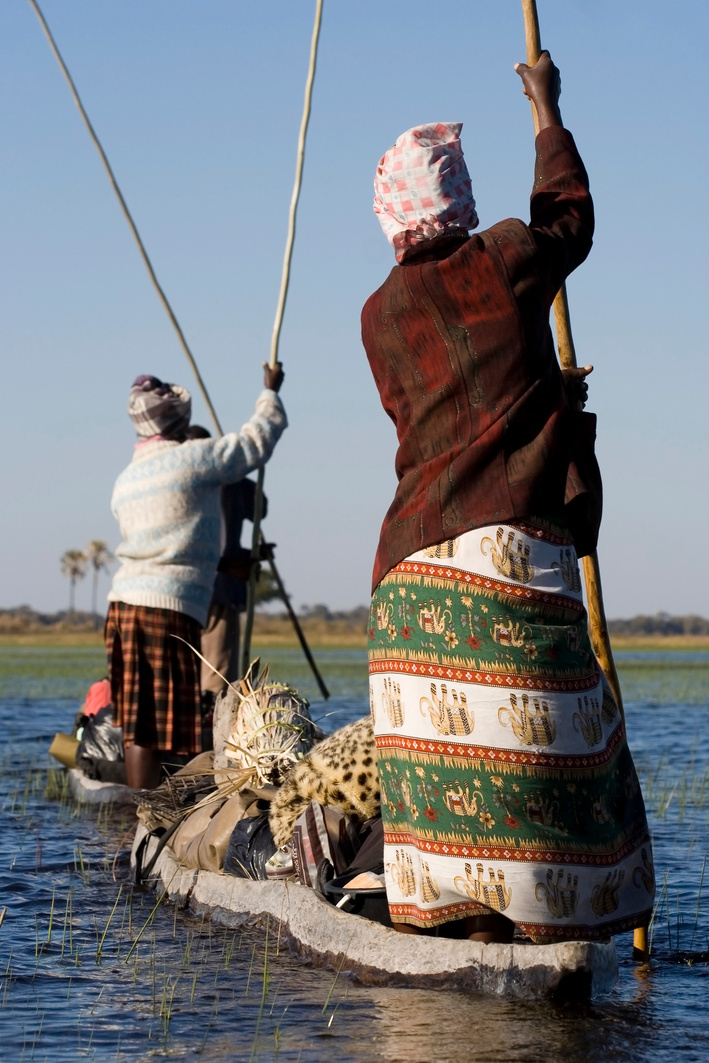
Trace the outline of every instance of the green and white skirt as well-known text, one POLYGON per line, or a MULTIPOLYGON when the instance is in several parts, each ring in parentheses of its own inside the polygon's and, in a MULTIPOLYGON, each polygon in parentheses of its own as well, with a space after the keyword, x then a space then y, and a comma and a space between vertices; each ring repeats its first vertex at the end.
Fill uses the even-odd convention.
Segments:
POLYGON ((574 542, 559 527, 538 521, 480 528, 412 555, 389 572, 373 594, 369 632, 370 702, 377 744, 385 841, 385 871, 392 921, 428 927, 488 911, 503 913, 537 942, 601 938, 647 923, 654 894, 652 852, 643 800, 627 744, 622 718, 590 645, 574 542))

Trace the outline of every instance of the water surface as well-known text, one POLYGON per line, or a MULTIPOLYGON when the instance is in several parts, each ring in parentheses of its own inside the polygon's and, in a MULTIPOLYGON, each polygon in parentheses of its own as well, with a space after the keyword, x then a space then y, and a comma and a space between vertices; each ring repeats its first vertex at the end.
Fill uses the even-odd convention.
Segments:
MULTIPOLYGON (((230 931, 203 924, 146 891, 131 889, 127 868, 128 824, 119 816, 80 811, 61 795, 61 773, 48 770, 47 748, 55 730, 68 730, 88 684, 104 673, 102 650, 1 649, 0 654, 0 726, 3 737, 0 807, 0 904, 8 909, 0 933, 0 1059, 38 1061, 186 1059, 416 1063, 486 1059, 514 1063, 703 1060, 709 1057, 709 967, 703 954, 709 946, 709 869, 698 894, 709 842, 709 756, 704 738, 709 720, 709 654, 620 654, 619 659, 631 744, 643 781, 655 843, 659 901, 653 929, 653 962, 648 971, 631 963, 632 934, 617 938, 622 977, 612 995, 585 1005, 507 1003, 473 994, 366 988, 352 983, 344 972, 315 970, 291 956, 273 930, 230 931)), ((320 702, 306 666, 296 651, 268 651, 273 677, 291 681, 312 698, 314 714, 329 730, 368 711, 365 651, 321 651, 317 654, 333 696, 329 703, 320 702)))

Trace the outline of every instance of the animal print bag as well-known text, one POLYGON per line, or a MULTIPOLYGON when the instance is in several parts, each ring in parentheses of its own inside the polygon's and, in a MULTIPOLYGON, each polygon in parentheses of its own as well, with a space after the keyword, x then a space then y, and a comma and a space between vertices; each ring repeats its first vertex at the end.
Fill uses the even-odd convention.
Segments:
POLYGON ((361 844, 359 836, 351 820, 339 810, 328 806, 324 806, 313 800, 295 822, 291 845, 294 869, 299 881, 324 896, 324 884, 338 875, 343 874, 352 862, 361 844))

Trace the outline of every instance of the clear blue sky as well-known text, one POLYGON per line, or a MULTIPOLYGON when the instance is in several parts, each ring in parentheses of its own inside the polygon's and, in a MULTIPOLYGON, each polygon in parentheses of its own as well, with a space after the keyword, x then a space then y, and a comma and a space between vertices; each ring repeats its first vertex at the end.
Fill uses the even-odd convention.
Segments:
MULTIPOLYGON (((709 5, 698 0, 539 0, 542 39, 563 72, 562 112, 589 168, 599 218, 595 248, 568 286, 579 360, 595 363, 589 408, 596 410, 607 504, 600 553, 609 616, 663 610, 709 614, 705 545, 708 511, 705 468, 709 427, 707 249, 709 245, 707 128, 709 5)), ((531 117, 511 65, 525 56, 519 0, 474 0, 450 7, 431 0, 326 0, 292 279, 280 351, 288 373, 283 396, 292 423, 266 473, 271 509, 266 528, 296 605, 323 601, 340 608, 365 602, 380 522, 393 494, 395 434, 378 401, 359 339, 359 309, 393 264, 371 208, 373 170, 379 157, 401 131, 422 121, 459 120, 483 228, 508 215, 527 217, 533 158, 531 117)), ((118 206, 28 2, 7 0, 0 5, 1 346, 0 606, 65 607, 69 593, 58 569, 62 552, 97 537, 118 544, 109 502, 113 480, 130 459, 134 437, 124 408, 131 379, 144 371, 193 387, 184 357, 150 285, 118 206)), ((238 428, 250 415, 267 353, 279 280, 313 10, 312 0, 44 0, 44 11, 101 138, 226 427, 238 428)), ((89 580, 77 592, 77 606, 89 607, 89 580)), ((195 420, 208 423, 202 402, 195 398, 195 420)))

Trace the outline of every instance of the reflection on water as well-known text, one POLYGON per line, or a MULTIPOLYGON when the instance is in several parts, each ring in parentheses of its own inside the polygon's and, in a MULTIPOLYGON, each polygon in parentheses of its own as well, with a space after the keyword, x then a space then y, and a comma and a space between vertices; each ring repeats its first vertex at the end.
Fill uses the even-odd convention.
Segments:
MULTIPOLYGON (((702 898, 697 894, 709 842, 709 755, 703 742, 707 717, 709 655, 622 655, 619 662, 626 699, 630 740, 643 779, 655 841, 660 900, 653 929, 655 960, 649 971, 631 964, 631 934, 617 939, 622 979, 611 997, 586 1005, 508 1003, 469 994, 361 987, 348 980, 346 971, 316 971, 289 954, 273 928, 227 930, 204 924, 128 884, 125 827, 119 817, 80 812, 47 785, 47 744, 55 730, 68 728, 87 684, 103 672, 101 651, 0 651, 0 724, 5 744, 0 756, 0 906, 8 908, 0 937, 0 1058, 11 1060, 147 1060, 152 1058, 413 1063, 490 1059, 498 1063, 635 1061, 704 1060, 709 1054, 709 965, 675 963, 677 950, 705 951, 709 932, 709 868, 702 898)), ((328 651, 317 654, 334 697, 328 704, 316 700, 316 690, 298 653, 269 651, 273 677, 291 681, 312 696, 316 716, 332 713, 324 722, 332 728, 367 712, 366 654, 358 651, 328 651)))

